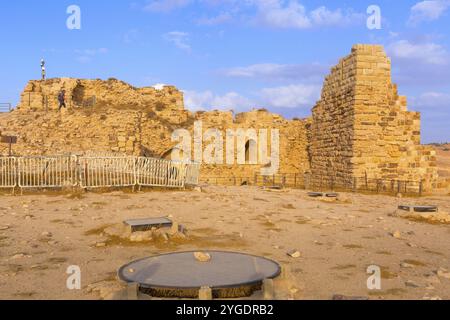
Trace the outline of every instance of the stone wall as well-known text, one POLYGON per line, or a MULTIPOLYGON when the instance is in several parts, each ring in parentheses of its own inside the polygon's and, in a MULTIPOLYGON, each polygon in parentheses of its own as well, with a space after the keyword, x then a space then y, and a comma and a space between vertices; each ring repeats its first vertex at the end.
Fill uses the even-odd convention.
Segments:
MULTIPOLYGON (((166 158, 170 156, 177 143, 172 140, 172 133, 177 129, 185 129, 194 137, 195 124, 201 122, 203 134, 212 128, 219 130, 225 139, 227 130, 245 129, 258 129, 280 130, 280 173, 311 173, 313 181, 331 182, 335 185, 350 185, 356 176, 374 179, 425 181, 428 190, 436 183, 437 174, 435 153, 431 148, 420 145, 420 113, 407 111, 406 98, 398 95, 397 88, 391 81, 391 63, 381 46, 365 45, 355 45, 350 55, 340 60, 325 80, 321 97, 313 109, 311 118, 300 120, 288 120, 264 110, 256 110, 235 115, 231 112, 217 111, 192 113, 184 109, 183 94, 174 87, 167 86, 158 90, 152 87, 136 88, 115 79, 106 80, 54 79, 43 81, 30 81, 23 92, 17 110, 0 116, 0 135, 17 135, 19 139, 13 150, 20 155, 49 155, 76 152, 131 154, 166 158), (58 111, 57 94, 65 88, 68 108, 58 111)), ((258 157, 258 164, 234 165, 203 164, 201 174, 205 177, 245 177, 251 180, 261 169, 270 165, 258 157)), ((0 143, 0 154, 7 154, 7 146, 0 143)), ((204 153, 210 143, 205 141, 202 148, 204 153)), ((190 158, 196 159, 193 151, 190 158)), ((225 140, 222 148, 226 150, 225 140)))
POLYGON ((313 123, 311 129, 311 168, 313 176, 318 179, 324 176, 339 185, 350 185, 354 177, 366 177, 370 179, 425 181, 428 189, 436 182, 437 176, 435 151, 430 147, 420 146, 420 113, 407 111, 406 97, 398 95, 397 86, 391 82, 391 62, 384 52, 382 46, 370 45, 355 45, 350 55, 340 60, 339 64, 333 68, 331 74, 326 78, 321 98, 313 110, 313 123))
POLYGON ((59 104, 57 98, 60 91, 65 89, 66 93, 66 103, 69 108, 85 108, 95 104, 98 107, 105 106, 109 108, 129 109, 133 108, 139 110, 147 109, 166 110, 184 110, 183 94, 173 86, 165 86, 159 90, 152 87, 136 88, 124 82, 115 79, 101 80, 91 80, 67 78, 57 78, 43 81, 39 80, 30 81, 25 88, 21 96, 20 103, 17 109, 21 111, 30 111, 53 110, 58 109, 59 104))

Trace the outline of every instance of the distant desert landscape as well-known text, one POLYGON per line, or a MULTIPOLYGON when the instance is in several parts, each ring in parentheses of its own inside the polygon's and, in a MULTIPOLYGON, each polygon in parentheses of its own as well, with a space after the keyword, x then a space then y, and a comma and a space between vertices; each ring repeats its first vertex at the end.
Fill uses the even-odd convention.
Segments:
POLYGON ((437 158, 438 173, 440 178, 444 185, 450 186, 450 143, 446 143, 448 144, 436 144, 435 147, 437 158))

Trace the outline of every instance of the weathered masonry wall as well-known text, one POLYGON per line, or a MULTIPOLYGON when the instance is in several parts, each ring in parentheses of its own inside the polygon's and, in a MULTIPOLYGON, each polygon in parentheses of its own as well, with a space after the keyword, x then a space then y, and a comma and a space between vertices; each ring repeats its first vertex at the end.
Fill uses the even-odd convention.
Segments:
POLYGON ((66 90, 66 102, 69 108, 88 107, 93 105, 100 106, 105 106, 109 108, 132 109, 142 110, 148 108, 160 110, 166 109, 177 110, 184 110, 184 105, 183 94, 173 86, 166 86, 159 90, 152 87, 136 88, 122 81, 114 79, 110 79, 106 81, 100 80, 74 79, 72 78, 57 78, 44 81, 36 80, 29 82, 21 95, 20 103, 17 109, 21 111, 45 111, 58 109, 58 93, 62 90, 66 90))
MULTIPOLYGON (((177 143, 172 141, 172 133, 177 129, 186 129, 194 138, 194 123, 201 121, 203 135, 211 128, 220 130, 224 138, 223 150, 227 150, 225 139, 227 129, 258 129, 279 130, 280 138, 280 164, 279 173, 303 174, 308 173, 313 181, 338 186, 351 186, 357 178, 392 180, 424 181, 424 187, 429 190, 436 182, 437 176, 435 151, 420 144, 420 113, 408 111, 406 97, 399 96, 397 90, 391 79, 391 63, 380 45, 355 45, 350 55, 340 60, 325 79, 321 97, 313 109, 311 118, 300 120, 289 120, 262 109, 235 115, 231 112, 217 111, 192 113, 184 108, 183 93, 172 86, 156 89, 152 87, 136 88, 118 80, 88 80, 64 78, 29 82, 22 94, 20 104, 14 112, 0 115, 0 135, 18 135, 18 144, 13 146, 14 153, 20 155, 48 155, 72 153, 111 153, 162 158, 168 158, 177 143), (66 90, 67 109, 58 111, 57 94, 62 89, 66 90)), ((258 164, 235 165, 219 164, 202 164, 201 177, 246 177, 250 183, 261 168, 268 166, 259 160, 258 164)), ((0 143, 0 154, 8 154, 8 146, 0 143)), ((203 153, 206 153, 211 142, 203 142, 203 153)))
POLYGON ((334 179, 336 184, 349 184, 354 177, 365 177, 371 179, 424 181, 427 189, 436 183, 437 176, 435 152, 432 148, 420 145, 420 113, 407 111, 406 97, 398 95, 397 87, 391 82, 391 63, 381 46, 369 45, 356 45, 349 56, 341 60, 325 81, 321 99, 313 109, 313 123, 311 129, 311 168, 313 177, 325 176, 329 179, 334 179))
POLYGON ((354 139, 354 123, 355 111, 353 107, 356 90, 355 86, 356 80, 355 56, 352 55, 341 60, 339 64, 333 68, 330 75, 326 77, 322 91, 321 99, 313 109, 313 117, 311 127, 309 152, 311 159, 311 171, 314 178, 321 181, 333 179, 336 184, 344 184, 349 183, 352 179, 354 167, 353 163, 354 139))

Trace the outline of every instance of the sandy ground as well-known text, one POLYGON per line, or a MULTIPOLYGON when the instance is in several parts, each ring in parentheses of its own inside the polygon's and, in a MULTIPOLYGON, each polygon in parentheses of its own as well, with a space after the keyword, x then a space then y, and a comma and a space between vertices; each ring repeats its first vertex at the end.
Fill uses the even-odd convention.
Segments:
POLYGON ((134 193, 119 191, 104 194, 86 193, 77 196, 65 194, 47 195, 0 196, 0 299, 96 299, 110 297, 120 282, 115 279, 117 269, 127 262, 151 255, 173 251, 217 249, 245 252, 264 256, 278 261, 288 272, 277 284, 277 298, 312 299, 330 299, 335 294, 369 297, 373 299, 422 299, 435 298, 450 299, 450 279, 435 274, 439 268, 450 269, 450 225, 436 225, 412 221, 390 216, 399 204, 438 204, 441 210, 450 211, 450 197, 441 196, 409 199, 375 195, 346 195, 347 202, 329 202, 309 198, 305 190, 265 190, 255 187, 216 187, 208 186, 201 191, 155 191, 134 193), (169 216, 189 229, 187 240, 163 242, 132 243, 106 237, 102 232, 103 228, 130 218, 143 218, 169 216), (66 288, 66 268, 71 265, 79 265, 82 273, 82 289, 73 291, 66 288), (368 265, 379 265, 382 270, 382 291, 367 290, 368 265), (289 257, 286 253, 297 249, 301 254, 300 258, 289 257), (391 235, 400 231, 400 239, 391 235), (91 290, 93 286, 100 290, 91 290))

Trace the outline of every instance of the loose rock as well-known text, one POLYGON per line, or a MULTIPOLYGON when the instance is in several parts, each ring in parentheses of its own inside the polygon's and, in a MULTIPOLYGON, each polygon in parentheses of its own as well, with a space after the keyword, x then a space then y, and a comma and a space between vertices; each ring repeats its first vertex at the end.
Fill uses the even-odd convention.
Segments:
POLYGON ((203 252, 195 252, 194 255, 195 259, 200 262, 207 262, 211 261, 211 255, 207 253, 203 252))
POLYGON ((399 265, 403 268, 414 268, 414 265, 407 263, 404 262, 399 265))
POLYGON ((293 250, 289 252, 288 251, 287 255, 293 258, 300 258, 302 256, 300 252, 296 250, 293 250))
POLYGON ((438 276, 443 278, 448 279, 450 280, 450 273, 447 269, 441 268, 436 272, 438 276))
POLYGON ((392 233, 392 236, 397 239, 401 239, 401 233, 400 231, 396 231, 392 233))
POLYGON ((405 282, 405 285, 408 287, 414 288, 418 288, 421 287, 419 284, 411 280, 409 280, 405 282))

